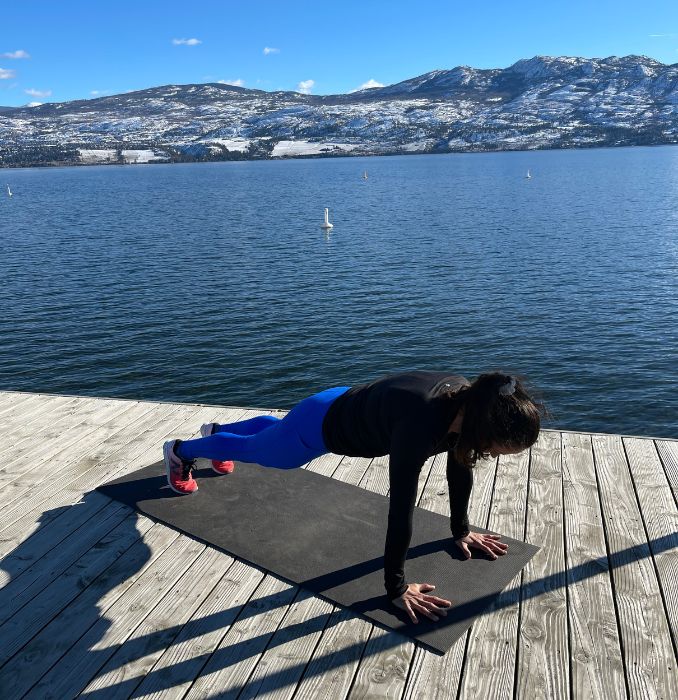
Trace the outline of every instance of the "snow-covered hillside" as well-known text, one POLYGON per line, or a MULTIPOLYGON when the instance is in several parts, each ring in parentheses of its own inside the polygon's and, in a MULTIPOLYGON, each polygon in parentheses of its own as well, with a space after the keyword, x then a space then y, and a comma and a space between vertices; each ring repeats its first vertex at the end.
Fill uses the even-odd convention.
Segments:
POLYGON ((217 160, 235 158, 272 158, 308 155, 369 154, 498 150, 671 143, 678 143, 678 64, 668 65, 640 56, 593 59, 541 56, 519 61, 506 69, 479 70, 464 66, 448 70, 437 70, 387 87, 367 89, 344 95, 318 96, 289 92, 266 92, 222 84, 172 85, 101 98, 12 109, 0 108, 0 165, 20 165, 56 162, 143 162, 177 160, 217 160))

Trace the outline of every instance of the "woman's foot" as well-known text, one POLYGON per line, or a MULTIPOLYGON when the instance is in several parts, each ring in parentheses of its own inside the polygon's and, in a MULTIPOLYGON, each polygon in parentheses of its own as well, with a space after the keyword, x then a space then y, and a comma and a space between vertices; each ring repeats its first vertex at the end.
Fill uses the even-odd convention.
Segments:
POLYGON ((178 440, 171 440, 164 443, 163 448, 163 454, 166 470, 168 483, 171 489, 177 493, 184 495, 192 493, 198 490, 198 484, 192 477, 192 469, 194 466, 194 461, 183 460, 176 454, 175 450, 178 440))
MULTIPOLYGON (((218 474, 228 474, 234 472, 234 461, 225 461, 211 460, 212 469, 218 474)), ((202 437, 207 437, 213 435, 218 423, 206 423, 201 426, 200 432, 202 437)))

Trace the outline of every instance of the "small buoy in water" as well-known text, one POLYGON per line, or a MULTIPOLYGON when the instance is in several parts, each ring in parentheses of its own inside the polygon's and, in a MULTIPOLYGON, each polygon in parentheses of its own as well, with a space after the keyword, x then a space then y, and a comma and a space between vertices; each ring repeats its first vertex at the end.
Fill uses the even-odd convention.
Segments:
POLYGON ((526 179, 530 179, 532 178, 529 168, 525 177, 526 179))
POLYGON ((325 223, 321 224, 321 228, 328 230, 333 228, 333 224, 329 222, 329 209, 325 207, 324 212, 324 222, 325 223))

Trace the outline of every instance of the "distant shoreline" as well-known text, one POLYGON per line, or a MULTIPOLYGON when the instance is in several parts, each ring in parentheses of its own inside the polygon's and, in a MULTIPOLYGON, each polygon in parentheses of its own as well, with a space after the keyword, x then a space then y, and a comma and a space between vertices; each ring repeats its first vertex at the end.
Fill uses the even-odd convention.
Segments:
MULTIPOLYGON (((374 157, 437 155, 478 154, 547 151, 610 149, 644 147, 677 146, 678 141, 668 141, 653 143, 593 144, 582 144, 544 147, 540 146, 532 148, 482 148, 417 151, 401 150, 373 153, 344 151, 273 156, 241 156, 236 152, 229 152, 226 157, 199 158, 195 157, 160 158, 143 161, 106 160, 89 162, 73 160, 30 161, 26 162, 4 163, 0 160, 0 169, 7 170, 29 168, 74 167, 165 165, 187 163, 205 163, 279 161, 293 160, 374 157)), ((163 146, 147 147, 143 148, 132 149, 128 147, 122 150, 162 150, 163 146)), ((115 149, 87 149, 92 151, 99 150, 106 151, 115 149)))

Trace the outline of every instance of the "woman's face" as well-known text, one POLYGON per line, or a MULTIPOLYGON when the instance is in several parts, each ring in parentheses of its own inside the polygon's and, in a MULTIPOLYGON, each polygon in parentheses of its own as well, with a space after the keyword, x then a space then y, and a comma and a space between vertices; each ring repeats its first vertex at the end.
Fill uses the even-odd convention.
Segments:
POLYGON ((524 448, 515 448, 515 447, 496 445, 496 444, 491 446, 487 453, 491 458, 495 458, 501 455, 509 455, 518 454, 522 452, 524 448))

